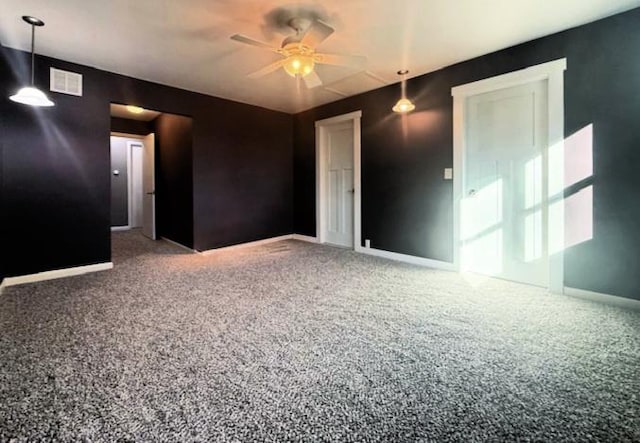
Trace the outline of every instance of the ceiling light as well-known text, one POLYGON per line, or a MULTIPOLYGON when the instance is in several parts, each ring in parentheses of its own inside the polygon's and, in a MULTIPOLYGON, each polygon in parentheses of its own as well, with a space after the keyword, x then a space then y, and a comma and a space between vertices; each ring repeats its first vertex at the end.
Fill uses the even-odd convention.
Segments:
POLYGON ((22 19, 32 26, 31 53, 31 85, 20 89, 16 94, 8 97, 15 102, 32 106, 45 107, 55 106, 54 104, 46 95, 46 94, 34 86, 34 60, 35 26, 44 26, 44 22, 34 17, 28 16, 23 16, 22 19))
POLYGON ((132 105, 127 105, 126 108, 130 113, 137 114, 144 112, 144 108, 138 106, 132 105))
MULTIPOLYGON (((401 90, 402 92, 401 97, 393 107, 392 110, 397 113, 406 113, 414 110, 415 106, 410 100, 406 98, 406 80, 407 79, 403 78, 401 84, 401 90)), ((397 73, 398 75, 405 76, 410 71, 406 70, 399 70, 397 73)))
POLYGON ((409 100, 406 98, 402 98, 398 100, 398 101, 392 109, 395 112, 400 113, 404 113, 409 112, 415 109, 415 105, 409 100))
POLYGON ((288 55, 283 66, 284 70, 292 77, 301 76, 303 77, 311 73, 314 69, 315 64, 314 53, 312 49, 300 43, 294 42, 295 43, 290 43, 284 46, 284 50, 288 55))
POLYGON ((299 75, 304 77, 313 71, 315 63, 313 57, 301 55, 291 55, 286 61, 283 67, 286 72, 293 77, 299 75))

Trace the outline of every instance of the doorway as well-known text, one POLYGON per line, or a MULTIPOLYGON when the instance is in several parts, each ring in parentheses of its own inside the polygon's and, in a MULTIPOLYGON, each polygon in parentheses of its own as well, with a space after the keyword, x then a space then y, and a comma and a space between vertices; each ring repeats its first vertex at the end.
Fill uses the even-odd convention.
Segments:
POLYGON ((111 219, 112 231, 138 229, 144 235, 153 240, 157 239, 156 227, 155 158, 156 144, 154 120, 162 113, 133 106, 110 103, 111 125, 110 149, 111 155, 111 219))
POLYGON ((360 126, 361 111, 351 113, 323 120, 316 121, 316 198, 317 204, 316 213, 317 237, 319 242, 352 249, 359 249, 361 239, 360 210, 360 126))
MULTIPOLYGON (((194 238, 193 207, 193 117, 147 109, 136 106, 111 103, 111 135, 124 137, 133 142, 133 164, 136 164, 136 152, 142 153, 142 172, 142 215, 142 228, 138 228, 140 233, 152 239, 161 239, 176 243, 193 251, 194 238), (143 150, 136 150, 135 146, 142 144, 143 150)), ((131 229, 130 221, 135 219, 135 211, 131 211, 133 217, 128 218, 129 210, 124 209, 128 217, 113 230, 122 230, 131 229)), ((114 195, 115 191, 112 187, 112 219, 115 206, 114 195)), ((115 166, 111 172, 113 183, 114 177, 115 166)), ((125 181, 126 174, 121 176, 121 180, 125 181)))
POLYGON ((454 104, 454 170, 459 172, 454 174, 454 259, 457 269, 549 288, 554 292, 563 292, 563 255, 562 248, 564 225, 562 205, 554 203, 563 186, 557 181, 563 170, 562 142, 564 133, 563 110, 563 75, 567 61, 563 59, 492 78, 453 88, 454 104))
POLYGON ((143 137, 134 134, 112 133, 110 139, 111 161, 111 222, 113 231, 126 230, 139 228, 144 235, 152 239, 156 240, 155 217, 155 157, 154 153, 155 143, 155 135, 151 133, 143 137))

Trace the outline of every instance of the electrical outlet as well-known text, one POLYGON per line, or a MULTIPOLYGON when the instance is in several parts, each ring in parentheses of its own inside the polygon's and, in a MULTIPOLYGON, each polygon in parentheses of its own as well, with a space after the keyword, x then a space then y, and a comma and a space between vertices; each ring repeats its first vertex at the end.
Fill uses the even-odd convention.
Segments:
POLYGON ((365 246, 366 248, 370 248, 370 239, 365 239, 365 246))
POLYGON ((453 169, 451 168, 445 168, 444 171, 444 179, 449 180, 451 180, 453 177, 453 169))

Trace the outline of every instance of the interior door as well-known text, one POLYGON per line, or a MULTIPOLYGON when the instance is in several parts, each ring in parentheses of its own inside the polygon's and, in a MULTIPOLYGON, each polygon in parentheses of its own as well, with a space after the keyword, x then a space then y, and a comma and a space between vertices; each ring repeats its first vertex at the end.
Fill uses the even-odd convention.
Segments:
POLYGON ((546 80, 469 97, 466 105, 467 119, 464 170, 461 230, 462 246, 461 269, 535 285, 548 286, 548 266, 547 233, 548 229, 547 178, 547 85, 546 80))
POLYGON ((152 132, 143 141, 144 146, 143 159, 143 169, 142 173, 143 179, 143 219, 142 230, 144 235, 152 239, 156 239, 155 201, 155 137, 152 132))
POLYGON ((326 151, 326 194, 327 198, 326 213, 326 242, 336 245, 348 247, 353 247, 354 185, 354 168, 353 149, 354 145, 353 134, 353 121, 331 125, 326 127, 325 147, 326 151))

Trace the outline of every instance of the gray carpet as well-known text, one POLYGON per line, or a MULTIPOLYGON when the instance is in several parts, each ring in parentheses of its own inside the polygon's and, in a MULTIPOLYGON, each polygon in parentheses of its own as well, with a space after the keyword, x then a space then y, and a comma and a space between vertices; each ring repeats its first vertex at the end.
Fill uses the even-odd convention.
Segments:
POLYGON ((325 441, 329 442, 480 441, 640 441, 640 313, 562 296, 552 296, 539 289, 494 280, 470 281, 458 274, 415 267, 324 246, 288 241, 205 256, 190 254, 165 242, 151 242, 134 232, 113 234, 115 270, 7 288, 0 300, 0 441, 325 441))

